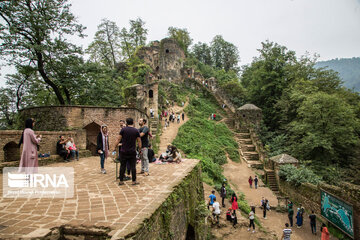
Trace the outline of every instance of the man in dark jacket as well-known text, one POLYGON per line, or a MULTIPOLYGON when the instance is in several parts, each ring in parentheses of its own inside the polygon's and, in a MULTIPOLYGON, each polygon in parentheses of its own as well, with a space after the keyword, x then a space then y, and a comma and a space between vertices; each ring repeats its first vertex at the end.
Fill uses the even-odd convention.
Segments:
POLYGON ((63 157, 63 158, 65 162, 69 162, 68 158, 70 154, 70 150, 66 149, 65 145, 68 140, 69 139, 64 139, 66 138, 62 135, 59 136, 60 139, 57 143, 57 150, 56 150, 58 155, 62 157, 63 157))
POLYGON ((223 183, 221 189, 221 193, 220 194, 222 198, 222 206, 225 207, 224 200, 226 197, 226 192, 225 183, 223 183))

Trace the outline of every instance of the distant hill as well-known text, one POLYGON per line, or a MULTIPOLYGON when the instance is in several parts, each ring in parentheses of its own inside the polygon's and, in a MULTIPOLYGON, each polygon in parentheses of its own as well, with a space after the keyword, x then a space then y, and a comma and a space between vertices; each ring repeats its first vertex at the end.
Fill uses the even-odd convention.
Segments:
POLYGON ((356 92, 360 92, 360 57, 354 57, 352 58, 346 58, 336 59, 325 61, 320 61, 316 63, 315 67, 326 67, 340 73, 339 74, 340 76, 344 82, 344 86, 351 89, 354 88, 356 92))

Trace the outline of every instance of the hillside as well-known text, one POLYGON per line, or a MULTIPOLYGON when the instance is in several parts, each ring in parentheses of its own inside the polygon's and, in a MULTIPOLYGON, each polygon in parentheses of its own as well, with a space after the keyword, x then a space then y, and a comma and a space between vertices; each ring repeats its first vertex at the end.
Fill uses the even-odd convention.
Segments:
POLYGON ((360 57, 354 57, 352 58, 348 58, 334 59, 326 61, 319 61, 315 66, 319 68, 322 67, 326 67, 332 69, 337 72, 338 72, 341 78, 344 82, 344 86, 351 89, 354 88, 355 91, 360 92, 360 57))

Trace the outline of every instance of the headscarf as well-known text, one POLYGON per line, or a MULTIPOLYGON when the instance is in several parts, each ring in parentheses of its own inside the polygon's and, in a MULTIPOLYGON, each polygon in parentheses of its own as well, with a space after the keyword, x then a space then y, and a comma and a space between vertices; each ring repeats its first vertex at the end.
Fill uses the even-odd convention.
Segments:
MULTIPOLYGON (((25 123, 25 127, 24 131, 26 128, 28 128, 32 129, 33 127, 33 122, 34 122, 32 118, 27 118, 29 119, 26 119, 25 123)), ((18 146, 20 149, 21 144, 23 144, 23 142, 24 132, 23 130, 18 146)))
POLYGON ((105 158, 107 158, 109 153, 108 148, 108 130, 105 134, 103 131, 104 126, 105 127, 107 128, 107 125, 102 125, 100 129, 102 136, 103 148, 105 156, 105 158))

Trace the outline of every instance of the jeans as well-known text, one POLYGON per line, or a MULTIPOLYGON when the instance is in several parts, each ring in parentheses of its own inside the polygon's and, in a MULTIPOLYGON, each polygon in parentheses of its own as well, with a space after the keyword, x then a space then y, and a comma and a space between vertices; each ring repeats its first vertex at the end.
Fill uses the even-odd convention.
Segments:
POLYGON ((222 205, 224 208, 225 204, 224 203, 225 197, 222 197, 222 205))
POLYGON ((128 153, 120 152, 120 159, 121 163, 120 168, 120 181, 123 181, 125 175, 126 167, 126 166, 129 161, 132 177, 132 181, 135 182, 136 180, 136 152, 130 153, 128 153))
POLYGON ((310 223, 311 229, 311 230, 313 234, 316 233, 316 223, 310 223))
POLYGON ((78 158, 79 160, 79 152, 76 150, 71 150, 71 153, 72 159, 75 159, 75 155, 77 160, 78 158))
POLYGON ((148 149, 149 148, 145 147, 140 150, 142 151, 141 158, 141 171, 144 172, 149 172, 149 164, 148 153, 148 149))
POLYGON ((104 169, 105 155, 103 152, 101 155, 100 153, 100 159, 101 169, 104 169))
POLYGON ((255 181, 255 189, 257 189, 257 183, 255 181))
POLYGON ((266 207, 264 207, 263 213, 263 217, 266 218, 266 207))

